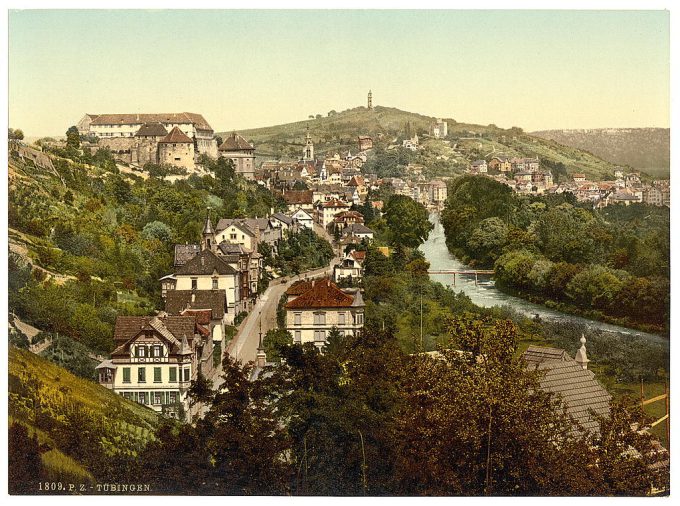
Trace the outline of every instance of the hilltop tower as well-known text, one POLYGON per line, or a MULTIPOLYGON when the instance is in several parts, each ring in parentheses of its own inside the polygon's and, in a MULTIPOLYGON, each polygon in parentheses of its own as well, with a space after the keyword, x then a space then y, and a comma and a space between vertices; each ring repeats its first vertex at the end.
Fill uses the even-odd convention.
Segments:
POLYGON ((367 106, 369 110, 371 110, 373 109, 372 100, 372 92, 373 91, 369 90, 368 95, 367 106))
POLYGON ((309 127, 307 127, 307 131, 305 145, 303 152, 303 161, 310 161, 314 160, 314 147, 309 131, 309 127))

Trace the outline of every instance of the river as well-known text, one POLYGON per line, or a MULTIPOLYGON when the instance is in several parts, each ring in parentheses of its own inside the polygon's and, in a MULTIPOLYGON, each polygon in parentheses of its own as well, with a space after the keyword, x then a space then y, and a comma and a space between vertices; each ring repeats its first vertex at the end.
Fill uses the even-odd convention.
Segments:
MULTIPOLYGON (((431 279, 451 287, 457 292, 462 291, 477 305, 482 307, 503 306, 508 306, 520 313, 533 317, 538 314, 543 320, 570 321, 586 324, 589 328, 593 328, 611 332, 616 332, 626 335, 636 335, 653 341, 669 343, 667 339, 661 336, 564 313, 509 295, 495 288, 492 276, 486 275, 478 275, 478 284, 475 284, 475 276, 455 274, 455 286, 453 286, 453 274, 430 274, 431 279)), ((445 236, 443 227, 439 220, 438 214, 430 213, 430 220, 434 225, 434 229, 430 233, 428 239, 420 248, 429 262, 431 270, 465 270, 470 268, 458 260, 449 252, 445 242, 445 236)))

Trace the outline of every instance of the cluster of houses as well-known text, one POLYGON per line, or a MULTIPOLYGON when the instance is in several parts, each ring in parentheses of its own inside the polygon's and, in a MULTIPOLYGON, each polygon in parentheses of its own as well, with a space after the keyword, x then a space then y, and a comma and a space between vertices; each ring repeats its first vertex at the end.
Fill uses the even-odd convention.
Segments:
POLYGON ((629 205, 633 203, 644 203, 657 206, 670 206, 670 180, 655 180, 651 184, 643 182, 638 172, 625 173, 620 169, 616 169, 614 175, 615 179, 611 181, 602 181, 594 182, 588 180, 585 174, 573 174, 573 181, 561 184, 553 190, 557 193, 568 191, 572 192, 579 201, 592 203, 594 207, 605 207, 612 204, 618 204, 629 205))
POLYGON ((116 320, 114 335, 116 348, 109 359, 102 362, 97 368, 99 383, 130 399, 171 416, 177 416, 182 409, 187 410, 187 391, 190 384, 200 374, 207 376, 212 373, 215 344, 223 341, 227 325, 233 324, 239 313, 250 310, 258 294, 259 284, 263 274, 263 257, 258 251, 259 243, 266 243, 276 254, 278 242, 289 234, 297 232, 300 226, 295 219, 283 213, 275 213, 266 218, 220 219, 214 227, 208 215, 204 225, 200 244, 175 244, 173 272, 160 279, 165 310, 154 317, 119 316, 116 320))
POLYGON ((613 181, 589 181, 584 173, 574 173, 571 181, 555 184, 550 170, 541 170, 539 158, 509 158, 495 155, 488 161, 479 159, 471 162, 467 172, 472 174, 485 175, 511 187, 515 192, 532 194, 572 192, 578 201, 591 203, 596 207, 604 207, 608 205, 620 203, 627 205, 634 203, 645 203, 658 206, 670 206, 670 180, 655 180, 651 184, 643 183, 638 172, 625 173, 620 169, 615 169, 613 181))

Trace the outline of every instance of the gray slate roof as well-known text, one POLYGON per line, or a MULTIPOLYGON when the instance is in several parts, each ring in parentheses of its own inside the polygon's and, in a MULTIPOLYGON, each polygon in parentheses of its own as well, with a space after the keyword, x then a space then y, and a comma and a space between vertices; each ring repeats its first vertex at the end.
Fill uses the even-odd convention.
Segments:
POLYGON ((211 275, 215 272, 221 275, 236 275, 237 271, 211 251, 206 249, 202 251, 176 270, 176 275, 211 275))
POLYGON ((599 423, 590 415, 590 410, 599 415, 608 415, 610 402, 612 398, 605 388, 596 380, 593 372, 583 368, 563 350, 554 348, 543 348, 531 346, 523 355, 528 364, 528 368, 545 371, 545 375, 540 381, 541 388, 545 391, 560 395, 567 413, 580 423, 584 430, 597 434, 599 430, 599 423))
POLYGON ((174 252, 174 266, 177 267, 184 265, 188 261, 195 256, 200 252, 200 246, 197 244, 176 244, 174 252))

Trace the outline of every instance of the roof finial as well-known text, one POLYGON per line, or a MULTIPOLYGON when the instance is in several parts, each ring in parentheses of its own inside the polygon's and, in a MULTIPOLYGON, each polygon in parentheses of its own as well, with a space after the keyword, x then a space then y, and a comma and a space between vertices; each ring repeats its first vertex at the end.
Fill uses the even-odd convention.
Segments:
POLYGON ((583 333, 580 339, 581 345, 580 349, 576 353, 575 357, 575 361, 584 369, 588 369, 588 362, 591 361, 587 358, 586 345, 586 339, 583 333))

